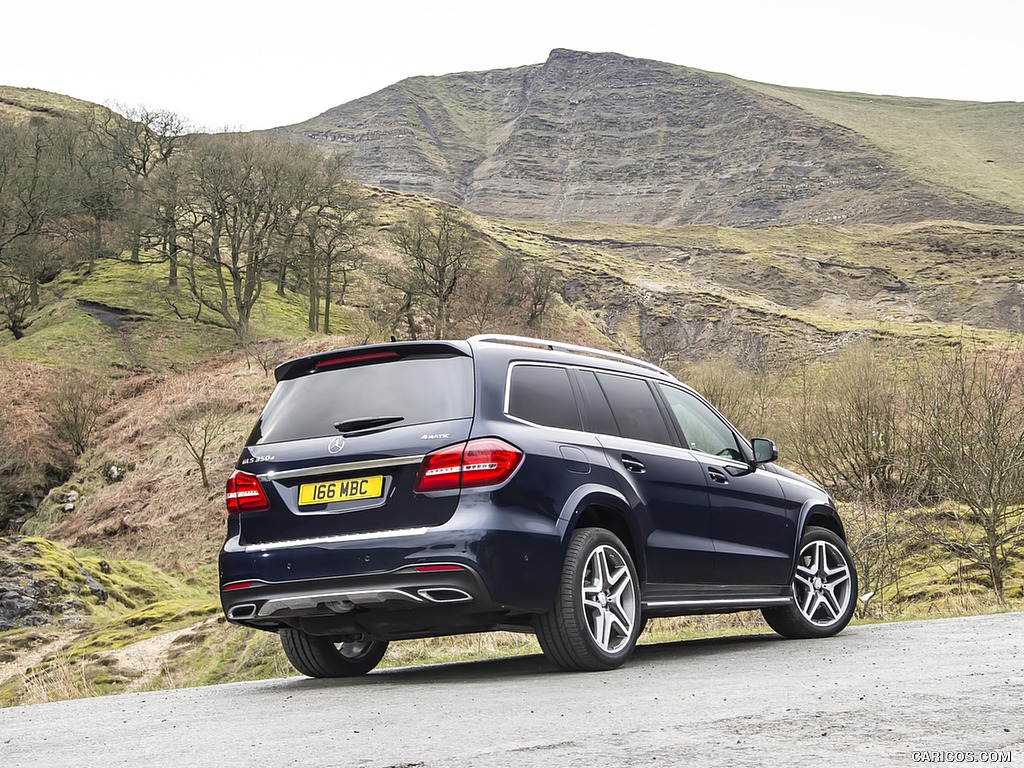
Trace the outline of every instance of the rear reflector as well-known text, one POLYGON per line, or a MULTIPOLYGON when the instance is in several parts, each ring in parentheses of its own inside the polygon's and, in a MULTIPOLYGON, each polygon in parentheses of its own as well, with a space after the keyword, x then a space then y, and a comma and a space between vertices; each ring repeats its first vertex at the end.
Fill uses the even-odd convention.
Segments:
POLYGON ((243 582, 236 582, 231 584, 225 585, 222 589, 222 591, 230 591, 234 590, 247 589, 253 587, 253 582, 249 581, 243 582))
POLYGON ((413 491, 420 493, 492 486, 505 482, 515 471, 521 462, 523 455, 521 451, 503 440, 495 438, 483 438, 442 448, 425 456, 416 477, 413 491))
POLYGON ((264 511, 270 508, 269 501, 257 477, 253 475, 236 470, 227 480, 225 499, 228 513, 233 514, 252 511, 264 511))
POLYGON ((452 564, 438 564, 436 565, 425 565, 415 566, 414 571, 420 573, 448 572, 465 570, 463 566, 452 564))

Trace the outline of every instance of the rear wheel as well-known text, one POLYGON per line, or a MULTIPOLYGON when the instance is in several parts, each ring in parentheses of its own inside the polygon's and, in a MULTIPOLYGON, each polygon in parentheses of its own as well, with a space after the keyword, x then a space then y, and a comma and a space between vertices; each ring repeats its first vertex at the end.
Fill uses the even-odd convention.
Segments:
POLYGON ((574 533, 569 545, 558 591, 553 606, 548 612, 537 617, 536 630, 539 643, 546 656, 560 668, 570 671, 608 670, 621 666, 632 654, 642 626, 640 598, 637 575, 629 552, 619 539, 609 531, 601 528, 584 528, 574 533))
POLYGON ((769 625, 778 633, 788 638, 815 638, 835 635, 847 626, 854 612, 857 593, 857 576, 851 553, 841 538, 831 530, 810 526, 801 540, 793 582, 794 602, 787 606, 763 609, 762 614, 769 625))
POLYGON ((291 664, 302 674, 319 678, 360 676, 367 673, 376 667, 386 652, 389 643, 367 638, 359 638, 338 642, 326 637, 313 636, 295 629, 283 629, 279 633, 284 651, 291 664))

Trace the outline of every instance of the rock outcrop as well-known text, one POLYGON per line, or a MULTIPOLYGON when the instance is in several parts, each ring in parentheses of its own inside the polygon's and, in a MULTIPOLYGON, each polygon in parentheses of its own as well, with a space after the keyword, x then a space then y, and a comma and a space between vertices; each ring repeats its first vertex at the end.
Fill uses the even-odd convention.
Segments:
POLYGON ((996 223, 1024 223, 1024 215, 912 177, 886 152, 845 127, 820 119, 784 100, 761 93, 730 78, 660 62, 558 49, 541 65, 483 72, 412 78, 361 99, 339 106, 301 125, 277 130, 344 150, 351 175, 364 183, 450 200, 474 212, 491 216, 544 221, 586 220, 661 225, 708 223, 736 226, 759 226, 817 221, 835 223, 868 222, 886 224, 939 219, 960 219, 996 223))

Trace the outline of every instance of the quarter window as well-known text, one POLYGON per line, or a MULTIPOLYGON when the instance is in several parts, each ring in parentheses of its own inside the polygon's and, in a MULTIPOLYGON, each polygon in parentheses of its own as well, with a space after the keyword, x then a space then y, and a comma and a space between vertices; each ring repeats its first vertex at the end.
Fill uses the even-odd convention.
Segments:
POLYGON ((576 430, 582 430, 582 424, 567 370, 559 367, 518 365, 511 370, 508 413, 513 416, 540 425, 576 430))

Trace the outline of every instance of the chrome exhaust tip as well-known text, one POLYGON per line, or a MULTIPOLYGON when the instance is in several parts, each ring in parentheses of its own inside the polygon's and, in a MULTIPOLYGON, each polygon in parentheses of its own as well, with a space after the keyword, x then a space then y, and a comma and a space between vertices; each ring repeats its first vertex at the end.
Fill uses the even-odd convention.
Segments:
POLYGON ((256 616, 257 608, 255 604, 250 603, 248 604, 242 604, 232 607, 228 612, 227 617, 231 620, 241 620, 253 618, 256 616))

